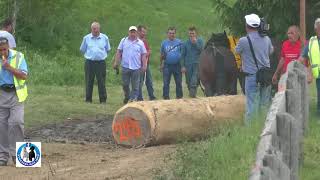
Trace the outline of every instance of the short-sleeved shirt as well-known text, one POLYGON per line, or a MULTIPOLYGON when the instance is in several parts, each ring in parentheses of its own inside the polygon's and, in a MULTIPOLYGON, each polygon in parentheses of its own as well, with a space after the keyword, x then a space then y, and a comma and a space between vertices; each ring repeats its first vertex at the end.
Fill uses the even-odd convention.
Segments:
MULTIPOLYGON (((2 63, 3 61, 1 56, 0 58, 1 62, 0 79, 0 86, 6 84, 14 84, 13 75, 12 73, 4 68, 2 63)), ((20 65, 16 68, 27 74, 28 72, 26 61, 23 54, 21 54, 20 59, 21 62, 20 65)), ((13 56, 12 50, 9 50, 8 61, 9 65, 13 58, 12 54, 13 56)))
POLYGON ((142 66, 142 55, 147 53, 147 51, 144 44, 142 40, 139 39, 131 40, 127 37, 121 40, 119 44, 118 49, 119 50, 122 52, 122 58, 121 63, 122 67, 127 68, 132 70, 136 70, 141 68, 142 66))
POLYGON ((301 53, 301 41, 299 40, 294 43, 292 43, 288 40, 287 40, 283 42, 281 51, 281 55, 280 55, 284 60, 284 64, 282 70, 283 73, 286 72, 288 64, 292 61, 297 60, 299 57, 301 53))
POLYGON ((80 47, 80 51, 84 54, 85 59, 95 61, 99 61, 103 60, 107 58, 108 53, 111 49, 108 37, 105 34, 101 33, 96 37, 92 35, 92 32, 84 37, 82 43, 80 47))
MULTIPOLYGON (((273 53, 273 47, 270 38, 267 36, 261 37, 257 31, 253 32, 248 33, 249 38, 250 37, 253 47, 254 52, 257 59, 257 62, 259 69, 263 67, 270 67, 270 62, 269 55, 273 53)), ((241 55, 242 63, 242 71, 250 74, 255 74, 258 70, 251 52, 249 44, 247 37, 241 37, 236 47, 236 53, 240 54, 241 55)))
POLYGON ((166 39, 168 40, 164 40, 161 44, 161 47, 160 52, 164 57, 165 58, 164 61, 165 64, 175 64, 180 63, 180 62, 182 55, 182 49, 183 44, 181 40, 180 39, 176 39, 172 40, 166 39))
POLYGON ((149 63, 150 57, 150 52, 151 50, 149 45, 146 39, 142 39, 143 42, 147 52, 149 55, 145 58, 147 58, 147 63, 149 63))
POLYGON ((16 48, 16 43, 15 39, 12 34, 6 31, 2 30, 0 30, 0 37, 4 37, 8 39, 9 47, 10 48, 16 48))

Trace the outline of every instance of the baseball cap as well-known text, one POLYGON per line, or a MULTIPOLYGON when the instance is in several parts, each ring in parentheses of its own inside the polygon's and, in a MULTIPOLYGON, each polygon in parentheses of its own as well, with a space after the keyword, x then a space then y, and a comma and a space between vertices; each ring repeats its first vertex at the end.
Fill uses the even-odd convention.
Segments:
POLYGON ((8 39, 5 37, 0 37, 0 45, 7 44, 8 44, 8 39))
POLYGON ((252 27, 256 28, 260 26, 260 19, 258 15, 254 14, 249 14, 251 15, 247 15, 245 16, 246 24, 247 24, 252 27))
POLYGON ((129 29, 129 31, 133 30, 137 31, 137 27, 135 26, 130 26, 129 29))

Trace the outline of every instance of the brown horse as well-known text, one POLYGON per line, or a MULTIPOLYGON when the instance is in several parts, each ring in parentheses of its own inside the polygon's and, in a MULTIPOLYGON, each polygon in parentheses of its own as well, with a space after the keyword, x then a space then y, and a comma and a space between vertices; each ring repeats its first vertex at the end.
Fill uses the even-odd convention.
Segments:
POLYGON ((222 95, 227 94, 233 95, 237 94, 237 82, 238 70, 236 64, 235 58, 229 47, 230 47, 228 39, 226 33, 212 34, 211 38, 207 42, 203 51, 201 52, 200 57, 199 69, 200 79, 201 84, 204 86, 204 92, 206 96, 222 95))

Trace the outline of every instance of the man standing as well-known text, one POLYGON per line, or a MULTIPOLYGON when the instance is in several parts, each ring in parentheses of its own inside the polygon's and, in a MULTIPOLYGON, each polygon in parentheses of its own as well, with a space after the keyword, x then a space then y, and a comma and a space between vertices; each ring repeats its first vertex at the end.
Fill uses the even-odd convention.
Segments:
POLYGON ((309 70, 308 77, 308 82, 311 83, 313 78, 317 79, 316 80, 317 98, 317 113, 319 117, 320 115, 320 18, 315 19, 314 29, 315 27, 316 36, 311 37, 308 43, 305 47, 299 60, 305 62, 305 64, 309 62, 310 65, 308 69, 309 70))
POLYGON ((95 76, 96 76, 98 84, 98 88, 99 96, 100 103, 106 103, 107 95, 105 84, 106 74, 106 64, 105 60, 107 57, 108 53, 111 49, 108 37, 104 34, 100 32, 100 24, 97 22, 93 22, 91 26, 91 33, 85 36, 84 37, 82 43, 80 47, 80 51, 84 54, 85 60, 85 71, 86 93, 86 97, 85 101, 91 103, 92 103, 92 94, 95 76))
POLYGON ((260 69, 264 67, 270 67, 270 61, 269 56, 273 51, 273 47, 270 38, 267 36, 263 36, 258 33, 258 29, 260 25, 260 19, 258 15, 255 14, 245 15, 247 36, 240 39, 236 47, 236 52, 241 55, 242 63, 242 71, 246 74, 245 81, 246 103, 246 123, 248 124, 252 118, 257 109, 261 109, 263 107, 268 107, 270 103, 271 97, 271 86, 269 85, 266 86, 262 85, 256 81, 256 75, 258 71, 258 67, 260 69), (255 55, 257 62, 256 66, 255 60, 253 54, 255 55), (250 42, 251 40, 252 48, 253 52, 251 51, 250 42))
POLYGON ((186 73, 186 81, 189 92, 189 96, 192 98, 195 98, 197 93, 197 88, 199 84, 199 60, 200 54, 203 48, 203 41, 202 39, 197 37, 197 33, 196 28, 193 26, 189 28, 189 39, 185 42, 183 47, 182 62, 182 73, 186 73))
POLYGON ((145 26, 141 25, 139 25, 137 29, 138 29, 138 36, 140 40, 142 40, 147 51, 146 57, 147 59, 147 68, 146 72, 141 74, 140 80, 139 93, 138 100, 143 100, 142 89, 145 80, 145 85, 146 85, 149 97, 149 100, 153 100, 157 98, 154 96, 154 92, 152 78, 151 72, 149 66, 150 61, 151 50, 148 43, 146 39, 147 32, 147 28, 145 26))
POLYGON ((146 54, 147 56, 147 51, 143 42, 138 38, 137 31, 137 26, 129 26, 128 37, 126 37, 121 40, 117 50, 116 57, 113 67, 115 69, 119 68, 118 67, 121 60, 122 72, 122 77, 123 89, 125 97, 122 103, 126 104, 129 101, 137 101, 138 96, 139 94, 140 74, 145 72, 147 68, 147 61, 146 54), (129 86, 131 82, 132 89, 131 92, 129 86))
POLYGON ((277 84, 277 83, 279 76, 287 71, 287 67, 290 62, 297 60, 300 56, 301 51, 302 43, 300 39, 300 32, 299 27, 298 27, 294 25, 289 27, 287 33, 288 39, 285 41, 284 41, 282 45, 280 59, 275 72, 272 79, 273 84, 277 84))
POLYGON ((179 99, 183 97, 182 84, 182 76, 181 69, 180 60, 182 56, 182 43, 180 39, 176 39, 175 36, 176 32, 176 28, 174 27, 169 27, 167 33, 167 35, 168 39, 164 40, 161 45, 160 55, 161 53, 160 62, 160 69, 163 73, 163 98, 166 99, 170 99, 169 92, 170 88, 169 90, 170 84, 171 76, 173 74, 176 85, 176 98, 179 99))
POLYGON ((8 160, 11 155, 13 162, 15 162, 16 142, 22 142, 24 139, 24 105, 23 103, 26 99, 28 95, 27 88, 25 80, 27 79, 27 65, 23 54, 14 50, 9 49, 9 44, 8 40, 4 37, 0 37, 0 53, 1 57, 0 76, 0 166, 6 166, 8 160))
POLYGON ((12 20, 11 19, 7 19, 3 21, 2 25, 2 29, 0 31, 0 37, 4 37, 8 39, 9 44, 9 48, 11 49, 15 49, 16 47, 16 43, 15 39, 12 34, 13 32, 12 20))

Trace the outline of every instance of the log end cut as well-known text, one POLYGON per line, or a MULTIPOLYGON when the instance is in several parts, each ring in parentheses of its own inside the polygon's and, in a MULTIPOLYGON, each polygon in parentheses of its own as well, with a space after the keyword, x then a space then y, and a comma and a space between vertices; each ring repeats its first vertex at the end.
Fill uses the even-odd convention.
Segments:
POLYGON ((133 147, 142 146, 148 144, 152 140, 151 137, 151 128, 150 121, 147 116, 146 114, 141 108, 137 107, 133 107, 129 105, 127 105, 120 109, 119 109, 115 116, 113 120, 112 129, 114 139, 117 144, 129 147, 133 147))

